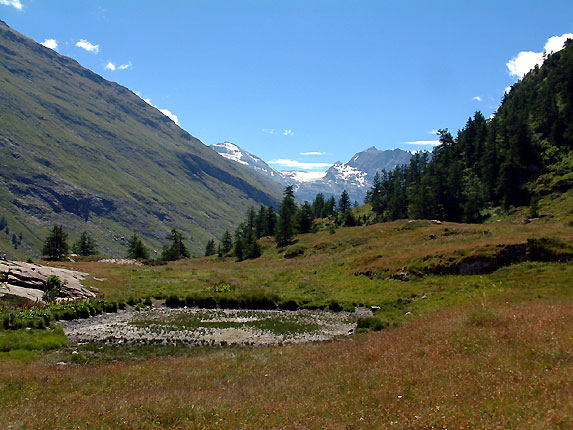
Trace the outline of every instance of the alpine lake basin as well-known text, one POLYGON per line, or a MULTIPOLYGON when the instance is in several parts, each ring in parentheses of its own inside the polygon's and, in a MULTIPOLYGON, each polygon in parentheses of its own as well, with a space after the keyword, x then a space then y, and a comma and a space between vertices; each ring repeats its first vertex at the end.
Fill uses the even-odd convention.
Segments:
POLYGON ((128 344, 150 344, 204 346, 247 345, 253 346, 276 345, 330 340, 348 336, 353 333, 356 326, 357 317, 356 313, 336 312, 321 310, 298 310, 294 311, 272 310, 170 308, 164 306, 153 306, 137 310, 133 309, 99 315, 90 318, 59 322, 70 341, 80 344, 87 343, 128 344))

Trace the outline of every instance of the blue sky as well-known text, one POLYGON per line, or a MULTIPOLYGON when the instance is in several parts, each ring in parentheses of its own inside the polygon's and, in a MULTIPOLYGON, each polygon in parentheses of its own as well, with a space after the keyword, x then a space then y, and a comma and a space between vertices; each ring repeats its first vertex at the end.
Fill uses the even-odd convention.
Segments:
MULTIPOLYGON (((347 0, 233 1, 59 0, 0 0, 0 19, 27 36, 79 61, 82 65, 135 91, 155 106, 176 116, 180 126, 208 145, 229 140, 281 169, 309 168, 322 171, 335 161, 348 161, 352 155, 373 145, 380 149, 428 149, 432 146, 407 143, 436 140, 431 131, 444 127, 456 132, 477 109, 488 116, 496 110, 505 90, 533 63, 539 60, 549 38, 573 32, 573 1, 355 1, 347 0)), ((562 40, 553 38, 548 46, 558 45, 562 40)))

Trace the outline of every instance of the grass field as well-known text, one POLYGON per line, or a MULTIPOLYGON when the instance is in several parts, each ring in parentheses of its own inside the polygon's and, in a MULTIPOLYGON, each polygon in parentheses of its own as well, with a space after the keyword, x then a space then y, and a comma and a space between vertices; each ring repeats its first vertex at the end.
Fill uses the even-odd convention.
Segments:
POLYGON ((296 246, 303 250, 300 256, 290 259, 269 240, 263 239, 264 254, 260 259, 238 263, 231 258, 220 260, 215 257, 188 260, 155 267, 120 266, 93 262, 65 264, 92 274, 87 283, 108 299, 184 296, 196 293, 218 295, 269 294, 301 304, 323 306, 335 301, 346 307, 357 305, 379 306, 376 316, 390 325, 382 331, 357 334, 344 340, 273 347, 200 347, 146 345, 60 344, 42 352, 20 349, 0 353, 0 419, 12 428, 247 428, 332 428, 336 429, 405 428, 558 428, 573 428, 573 262, 519 260, 483 274, 436 274, 436 267, 452 267, 468 258, 490 258, 509 245, 544 239, 559 256, 568 254, 573 237, 571 198, 543 199, 541 210, 545 217, 524 224, 522 212, 481 225, 399 221, 300 236, 296 246))

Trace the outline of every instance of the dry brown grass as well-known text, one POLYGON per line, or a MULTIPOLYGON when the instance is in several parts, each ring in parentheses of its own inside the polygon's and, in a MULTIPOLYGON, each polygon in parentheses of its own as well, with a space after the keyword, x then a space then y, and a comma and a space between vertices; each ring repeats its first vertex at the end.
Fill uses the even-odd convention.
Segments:
POLYGON ((573 304, 508 304, 487 310, 487 319, 479 315, 484 309, 467 307, 452 313, 442 313, 383 332, 357 336, 346 341, 275 348, 229 348, 217 350, 191 350, 188 355, 168 358, 125 361, 96 365, 75 365, 61 366, 39 362, 27 364, 0 363, 0 420, 5 428, 143 428, 330 428, 334 429, 407 428, 524 428, 573 428, 573 304))

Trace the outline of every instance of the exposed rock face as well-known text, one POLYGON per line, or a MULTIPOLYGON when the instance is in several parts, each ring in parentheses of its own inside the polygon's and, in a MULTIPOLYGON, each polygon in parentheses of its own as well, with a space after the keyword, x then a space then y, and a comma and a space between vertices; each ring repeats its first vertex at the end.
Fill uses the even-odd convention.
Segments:
POLYGON ((63 284, 60 290, 60 297, 75 299, 85 299, 94 298, 95 294, 89 291, 82 286, 81 281, 89 274, 85 273, 64 269, 38 265, 32 263, 0 261, 0 272, 7 280, 0 285, 0 294, 10 294, 19 296, 34 300, 41 300, 44 291, 46 286, 46 281, 48 277, 53 275, 57 276, 61 279, 63 284))

